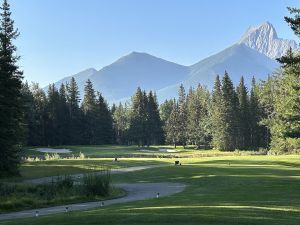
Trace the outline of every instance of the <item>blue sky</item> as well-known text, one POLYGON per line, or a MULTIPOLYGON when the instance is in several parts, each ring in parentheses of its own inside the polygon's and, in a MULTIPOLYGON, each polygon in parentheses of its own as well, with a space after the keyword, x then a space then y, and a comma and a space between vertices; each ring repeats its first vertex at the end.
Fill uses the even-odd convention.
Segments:
POLYGON ((300 7, 300 0, 143 0, 10 0, 15 23, 22 35, 17 39, 18 53, 21 57, 20 66, 24 70, 25 80, 38 82, 43 86, 88 68, 93 67, 98 70, 132 51, 146 52, 155 56, 184 65, 190 65, 235 43, 250 25, 256 25, 268 20, 274 25, 280 38, 297 39, 282 18, 289 13, 285 7, 290 6, 300 7))

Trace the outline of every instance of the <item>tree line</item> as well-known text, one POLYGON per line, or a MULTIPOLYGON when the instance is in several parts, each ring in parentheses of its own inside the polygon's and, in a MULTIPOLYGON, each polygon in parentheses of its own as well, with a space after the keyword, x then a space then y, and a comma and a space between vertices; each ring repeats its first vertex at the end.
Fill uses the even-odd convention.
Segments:
POLYGON ((74 77, 68 84, 62 84, 58 90, 54 84, 50 85, 46 94, 36 83, 30 86, 26 83, 22 86, 23 99, 25 107, 26 135, 25 139, 26 145, 33 146, 77 145, 86 145, 109 144, 113 142, 112 116, 109 108, 102 95, 94 90, 90 80, 86 81, 83 100, 80 105, 80 94, 74 77))

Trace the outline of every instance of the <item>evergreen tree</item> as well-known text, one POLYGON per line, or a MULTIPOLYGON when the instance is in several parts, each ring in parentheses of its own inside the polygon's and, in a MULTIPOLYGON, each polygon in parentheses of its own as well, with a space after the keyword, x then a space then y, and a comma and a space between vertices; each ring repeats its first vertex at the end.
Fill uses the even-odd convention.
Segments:
POLYGON ((225 104, 222 97, 222 88, 220 79, 219 74, 216 78, 214 85, 212 97, 212 103, 210 109, 211 120, 210 120, 212 136, 212 140, 213 146, 217 149, 223 149, 225 145, 224 141, 225 139, 225 133, 226 123, 224 115, 225 105, 225 104))
POLYGON ((57 132, 59 137, 59 145, 65 145, 69 143, 70 138, 69 133, 70 117, 67 103, 66 88, 64 84, 61 84, 59 91, 58 111, 58 128, 57 132))
POLYGON ((178 103, 177 103, 174 98, 174 102, 173 106, 172 111, 166 123, 166 139, 167 143, 169 143, 173 144, 176 149, 177 144, 181 141, 180 138, 180 129, 181 129, 180 125, 179 108, 178 103))
POLYGON ((283 69, 283 75, 279 82, 278 91, 274 100, 274 114, 271 120, 270 125, 272 137, 271 144, 271 148, 273 151, 286 152, 291 152, 296 151, 300 149, 300 86, 299 82, 300 78, 300 62, 298 63, 286 64, 283 69))
POLYGON ((140 88, 138 88, 135 95, 132 98, 132 104, 130 116, 130 127, 129 129, 130 137, 132 141, 142 147, 145 143, 146 137, 146 127, 147 115, 146 110, 145 99, 144 94, 140 88))
POLYGON ((113 114, 114 127, 116 139, 116 142, 119 144, 128 144, 128 138, 129 140, 128 134, 130 118, 129 117, 129 111, 126 104, 124 106, 120 103, 118 107, 117 106, 113 114))
POLYGON ((209 105, 209 93, 206 88, 199 85, 196 90, 190 89, 188 97, 188 102, 187 106, 188 110, 187 125, 187 130, 189 143, 196 145, 197 149, 201 147, 201 145, 208 146, 210 142, 211 137, 209 132, 209 111, 208 113, 209 105))
POLYGON ((179 141, 185 148, 185 146, 187 142, 187 103, 185 91, 184 87, 181 83, 179 90, 179 97, 178 102, 179 112, 178 116, 179 136, 179 141))
POLYGON ((237 88, 237 92, 239 103, 239 108, 238 115, 239 113, 238 122, 238 147, 241 149, 248 149, 250 146, 250 121, 249 102, 247 89, 245 86, 243 77, 242 76, 238 87, 237 88))
POLYGON ((79 104, 80 100, 78 86, 74 78, 72 76, 70 83, 66 85, 66 89, 67 103, 69 115, 69 127, 68 125, 69 131, 68 130, 69 138, 69 144, 82 144, 83 142, 82 138, 83 128, 82 117, 83 119, 83 114, 79 107, 79 104))
POLYGON ((24 134, 23 145, 28 145, 31 134, 31 132, 33 129, 35 121, 34 115, 35 113, 34 107, 35 103, 34 102, 34 98, 27 81, 22 85, 21 96, 22 94, 23 110, 23 116, 24 122, 23 120, 24 134))
POLYGON ((46 108, 47 106, 47 98, 45 92, 41 89, 37 83, 33 83, 31 86, 31 90, 34 100, 33 112, 34 112, 32 116, 33 117, 33 121, 30 127, 29 131, 28 144, 32 146, 42 146, 47 145, 46 136, 46 122, 48 117, 46 108))
POLYGON ((112 143, 113 133, 113 125, 112 116, 107 104, 104 99, 100 92, 97 94, 96 109, 96 117, 95 132, 95 136, 96 144, 110 144, 112 143))
POLYGON ((160 118, 157 100, 156 95, 151 92, 153 91, 150 91, 147 97, 148 101, 147 102, 147 131, 148 135, 147 136, 147 145, 154 144, 160 144, 163 142, 164 136, 162 126, 162 122, 160 118))
POLYGON ((225 123, 224 136, 224 145, 223 145, 221 150, 233 150, 238 147, 238 142, 237 138, 238 136, 238 132, 237 128, 238 122, 237 117, 238 119, 238 99, 232 82, 227 72, 226 71, 222 81, 222 98, 224 102, 224 112, 223 114, 225 123))
MULTIPOLYGON (((275 80, 277 85, 276 92, 273 92, 273 112, 267 121, 272 135, 271 142, 271 150, 275 152, 292 152, 299 151, 300 147, 300 86, 299 82, 300 76, 300 56, 299 52, 293 53, 291 49, 285 55, 278 60, 283 66, 282 75, 275 80)), ((295 34, 300 38, 300 9, 293 8, 289 8, 290 13, 295 17, 285 17, 286 22, 290 25, 295 34)))
POLYGON ((11 174, 17 174, 20 162, 20 155, 22 136, 22 127, 23 115, 22 111, 21 86, 22 74, 17 65, 19 57, 15 56, 16 50, 16 46, 12 43, 19 35, 18 30, 14 30, 14 22, 11 18, 10 6, 6 0, 4 0, 1 8, 0 29, 0 141, 1 145, 0 154, 0 175, 11 174))
POLYGON ((97 119, 96 110, 96 98, 92 83, 90 80, 87 80, 84 90, 84 96, 81 108, 82 108, 84 115, 84 143, 87 144, 96 144, 96 137, 95 130, 97 125, 96 123, 97 119))
POLYGON ((60 140, 59 131, 58 133, 59 127, 59 93, 54 84, 50 84, 48 90, 48 99, 46 108, 47 112, 46 124, 46 128, 45 132, 46 136, 46 141, 47 145, 49 145, 54 146, 59 144, 60 140))

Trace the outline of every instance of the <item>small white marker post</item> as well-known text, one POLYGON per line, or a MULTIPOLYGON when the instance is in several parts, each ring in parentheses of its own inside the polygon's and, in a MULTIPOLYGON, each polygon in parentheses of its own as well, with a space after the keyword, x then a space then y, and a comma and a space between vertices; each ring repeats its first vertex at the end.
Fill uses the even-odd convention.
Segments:
POLYGON ((35 213, 35 216, 38 217, 39 215, 39 213, 38 209, 35 213))

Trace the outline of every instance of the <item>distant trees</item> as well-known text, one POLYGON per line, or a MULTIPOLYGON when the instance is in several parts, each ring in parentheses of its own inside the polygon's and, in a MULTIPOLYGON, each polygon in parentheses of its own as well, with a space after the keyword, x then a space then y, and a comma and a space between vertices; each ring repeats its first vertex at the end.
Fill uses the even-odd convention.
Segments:
POLYGON ((14 27, 14 22, 11 18, 10 6, 6 0, 4 0, 1 8, 0 29, 0 141, 1 145, 0 150, 0 176, 6 174, 17 174, 20 161, 20 150, 23 133, 23 120, 21 92, 22 84, 22 73, 17 65, 17 62, 19 58, 16 54, 16 47, 13 42, 19 35, 18 31, 14 27))
POLYGON ((147 146, 155 144, 159 144, 163 143, 164 138, 164 134, 163 130, 162 123, 159 113, 159 109, 156 96, 151 90, 148 94, 144 91, 138 88, 134 96, 132 97, 130 106, 120 104, 115 110, 113 116, 116 139, 118 143, 135 144, 142 146, 147 146))
POLYGON ((25 120, 27 131, 26 133, 27 145, 38 146, 49 145, 53 146, 57 145, 80 144, 108 144, 113 142, 113 126, 111 114, 108 106, 104 99, 100 93, 95 94, 90 81, 87 81, 85 96, 80 109, 79 104, 79 94, 77 85, 75 79, 71 79, 70 83, 66 85, 62 84, 58 90, 54 85, 49 85, 47 96, 41 88, 36 84, 32 84, 30 88, 25 82, 22 89, 23 99, 25 106, 25 120))
POLYGON ((256 149, 260 147, 266 147, 268 142, 264 139, 267 134, 267 128, 259 123, 264 117, 262 107, 258 101, 257 87, 254 78, 250 95, 244 83, 244 79, 242 76, 239 84, 235 90, 228 73, 226 71, 221 81, 217 75, 212 93, 211 93, 204 87, 200 85, 195 89, 191 88, 186 96, 183 85, 181 85, 179 91, 179 97, 178 101, 174 100, 163 103, 161 107, 161 117, 164 118, 166 142, 175 146, 179 144, 183 145, 190 144, 196 146, 196 148, 206 148, 212 145, 215 149, 230 151, 237 149, 245 150, 256 149))

